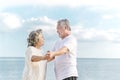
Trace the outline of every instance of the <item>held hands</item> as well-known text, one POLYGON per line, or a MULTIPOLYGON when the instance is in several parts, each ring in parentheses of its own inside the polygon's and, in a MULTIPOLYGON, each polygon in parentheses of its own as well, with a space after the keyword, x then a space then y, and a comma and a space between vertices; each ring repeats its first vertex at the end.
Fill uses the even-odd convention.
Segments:
POLYGON ((55 55, 54 57, 54 52, 52 52, 48 51, 45 55, 41 56, 37 56, 33 55, 31 59, 32 62, 36 62, 42 60, 47 60, 48 62, 54 59, 55 55))
POLYGON ((53 60, 55 56, 54 57, 54 52, 47 51, 46 55, 45 55, 48 62, 53 60))
POLYGON ((42 56, 42 60, 48 60, 50 57, 49 53, 48 55, 49 50, 45 55, 42 56))

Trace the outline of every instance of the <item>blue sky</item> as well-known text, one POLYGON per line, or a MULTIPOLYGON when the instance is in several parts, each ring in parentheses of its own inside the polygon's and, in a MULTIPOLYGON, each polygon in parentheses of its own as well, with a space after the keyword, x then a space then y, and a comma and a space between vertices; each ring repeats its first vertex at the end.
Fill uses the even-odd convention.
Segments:
POLYGON ((44 51, 51 50, 55 42, 58 38, 56 31, 56 21, 62 18, 66 18, 70 20, 71 28, 72 28, 72 32, 76 37, 78 40, 78 57, 83 58, 120 58, 120 8, 119 1, 117 0, 34 0, 4 0, 0 0, 0 57, 24 57, 26 48, 27 48, 27 42, 26 40, 28 35, 30 31, 40 28, 43 29, 43 33, 45 38, 45 44, 43 47, 44 51))

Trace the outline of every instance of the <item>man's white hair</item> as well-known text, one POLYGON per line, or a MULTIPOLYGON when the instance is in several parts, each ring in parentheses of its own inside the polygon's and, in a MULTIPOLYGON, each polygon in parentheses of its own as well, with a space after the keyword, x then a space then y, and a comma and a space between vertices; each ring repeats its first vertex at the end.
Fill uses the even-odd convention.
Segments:
POLYGON ((59 26, 63 27, 67 27, 65 28, 68 29, 70 32, 71 30, 69 20, 65 19, 62 19, 57 22, 59 26))

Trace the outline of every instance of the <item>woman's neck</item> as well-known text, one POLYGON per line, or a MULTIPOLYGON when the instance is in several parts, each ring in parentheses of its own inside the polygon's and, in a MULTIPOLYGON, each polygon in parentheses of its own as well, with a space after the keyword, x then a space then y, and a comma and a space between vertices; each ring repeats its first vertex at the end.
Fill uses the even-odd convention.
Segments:
POLYGON ((41 49, 41 47, 36 45, 35 48, 40 49, 41 49))

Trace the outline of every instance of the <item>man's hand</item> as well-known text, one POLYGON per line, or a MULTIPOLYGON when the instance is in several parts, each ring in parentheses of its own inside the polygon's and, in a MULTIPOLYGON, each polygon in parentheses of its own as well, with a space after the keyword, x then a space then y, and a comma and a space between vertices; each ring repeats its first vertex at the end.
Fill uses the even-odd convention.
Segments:
POLYGON ((55 57, 54 54, 54 52, 52 52, 48 51, 46 54, 48 62, 52 61, 55 57))

